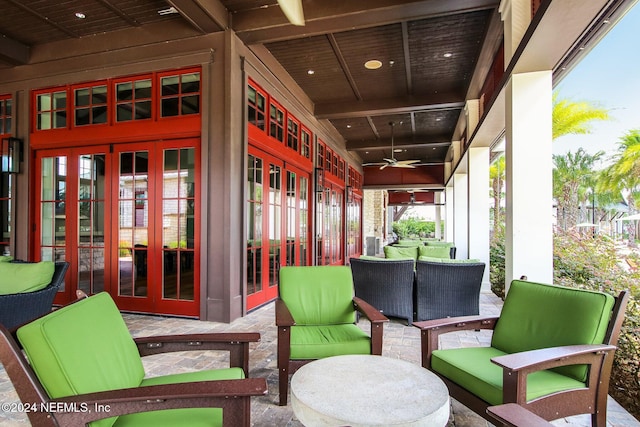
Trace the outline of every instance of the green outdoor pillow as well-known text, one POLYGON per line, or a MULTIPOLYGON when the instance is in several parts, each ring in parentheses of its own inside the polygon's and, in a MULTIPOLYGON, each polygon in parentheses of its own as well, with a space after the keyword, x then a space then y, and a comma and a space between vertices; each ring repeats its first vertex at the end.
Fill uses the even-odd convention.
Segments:
POLYGON ((481 261, 478 259, 459 259, 441 258, 421 256, 417 259, 420 261, 437 262, 441 263, 454 264, 480 263, 481 261))
POLYGON ((55 267, 54 263, 50 261, 43 261, 36 263, 20 263, 0 262, 0 295, 4 295, 37 291, 45 288, 51 281, 55 267))
POLYGON ((448 247, 446 248, 452 247, 454 246, 453 242, 437 241, 429 241, 425 242, 427 246, 448 247))
POLYGON ((11 256, 6 256, 2 255, 4 256, 0 256, 0 262, 9 262, 13 260, 13 257, 11 256))
POLYGON ((435 258, 443 258, 450 259, 450 248, 445 246, 423 246, 418 248, 419 252, 419 256, 423 256, 435 258))
POLYGON ((405 239, 400 239, 395 246, 401 246, 405 247, 412 246, 423 246, 424 244, 423 242, 419 240, 405 239))
POLYGON ((418 258, 418 247, 396 247, 387 245, 383 247, 385 258, 392 259, 404 259, 409 258, 415 260, 418 258))
POLYGON ((411 260, 415 260, 411 257, 399 258, 385 258, 373 256, 368 256, 364 255, 359 257, 359 259, 375 261, 383 261, 381 262, 390 261, 411 260))

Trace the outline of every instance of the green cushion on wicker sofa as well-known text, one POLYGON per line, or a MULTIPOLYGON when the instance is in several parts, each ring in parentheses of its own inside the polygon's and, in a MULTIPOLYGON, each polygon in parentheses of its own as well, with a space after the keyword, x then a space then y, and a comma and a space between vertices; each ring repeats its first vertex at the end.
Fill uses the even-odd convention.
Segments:
POLYGON ((55 268, 55 264, 49 260, 36 263, 22 263, 0 262, 0 295, 32 292, 44 289, 51 281, 55 268))
POLYGON ((461 259, 441 258, 425 256, 421 256, 417 259, 420 261, 437 262, 441 263, 456 264, 460 264, 479 263, 483 261, 477 259, 461 259))
POLYGON ((351 269, 347 266, 317 266, 304 268, 294 267, 281 267, 280 272, 279 291, 297 325, 291 328, 291 359, 314 359, 343 354, 371 354, 371 344, 369 336, 355 324, 355 314, 353 303, 354 290, 351 269))
MULTIPOLYGON (((143 366, 136 346, 114 302, 107 293, 99 293, 53 312, 18 329, 17 335, 36 374, 50 397, 54 398, 117 389, 138 387, 142 385, 167 384, 187 381, 244 378, 241 367, 217 371, 207 371, 159 377, 145 380, 143 366)), ((126 426, 171 426, 176 419, 189 419, 189 425, 222 425, 221 410, 213 408, 186 411, 182 409, 137 414, 108 418, 91 423, 91 427, 126 426)))
POLYGON ((411 247, 402 247, 390 246, 388 245, 383 247, 385 258, 392 259, 405 259, 410 258, 417 261, 419 246, 411 247))
POLYGON ((446 246, 423 246, 418 248, 418 252, 419 256, 423 256, 435 258, 445 258, 450 259, 450 248, 446 246))
MULTIPOLYGON (((511 285, 499 319, 493 334, 491 346, 478 349, 465 348, 433 351, 431 363, 433 369, 493 405, 502 404, 502 369, 489 360, 493 357, 524 351, 557 346, 602 343, 605 335, 614 298, 607 294, 582 290, 515 280, 511 285)), ((582 387, 586 378, 586 367, 582 365, 572 365, 539 372, 529 375, 527 379, 527 400, 554 392, 582 387)))

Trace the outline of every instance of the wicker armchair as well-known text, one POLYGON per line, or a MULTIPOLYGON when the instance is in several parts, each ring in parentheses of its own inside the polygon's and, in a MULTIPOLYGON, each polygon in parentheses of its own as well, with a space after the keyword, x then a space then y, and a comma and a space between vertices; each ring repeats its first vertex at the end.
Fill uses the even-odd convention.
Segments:
POLYGON ((420 321, 450 317, 473 315, 479 315, 479 296, 485 267, 485 263, 479 262, 449 263, 424 261, 418 260, 416 264, 416 321, 420 321))
MULTIPOLYGON (((65 275, 69 266, 69 262, 56 262, 53 276, 49 285, 43 289, 34 292, 0 295, 0 323, 9 330, 13 329, 36 318, 46 314, 51 311, 52 305, 56 294, 64 280, 65 275)), ((25 262, 23 261, 11 261, 14 262, 25 262)))
POLYGON ((408 326, 412 324, 414 312, 413 308, 414 260, 372 260, 351 258, 350 262, 356 296, 366 301, 381 311, 384 315, 406 319, 408 326))

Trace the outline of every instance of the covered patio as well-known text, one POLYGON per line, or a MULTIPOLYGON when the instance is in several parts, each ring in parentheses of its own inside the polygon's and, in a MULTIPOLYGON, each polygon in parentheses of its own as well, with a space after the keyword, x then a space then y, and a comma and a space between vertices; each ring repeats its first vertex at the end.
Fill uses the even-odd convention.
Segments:
MULTIPOLYGON (((207 322, 177 318, 131 314, 124 314, 125 321, 134 337, 163 334, 184 333, 257 331, 261 333, 261 342, 251 345, 249 377, 266 377, 269 390, 269 395, 251 398, 251 423, 257 427, 302 427, 301 423, 294 417, 291 406, 279 406, 276 360, 277 342, 277 329, 274 322, 274 304, 270 303, 230 323, 207 322)), ((385 327, 382 356, 405 360, 420 366, 420 331, 398 319, 392 319, 385 327)), ((144 365, 150 376, 161 375, 171 372, 186 372, 225 365, 223 361, 212 352, 190 352, 189 357, 176 353, 148 357, 144 365)), ((453 399, 448 427, 487 427, 488 422, 453 399)), ((444 348, 454 348, 487 345, 491 335, 485 331, 480 333, 460 333, 450 334, 441 342, 444 348)), ((607 426, 640 426, 639 422, 615 401, 609 396, 607 426)), ((502 301, 491 292, 482 292, 480 302, 480 312, 486 316, 500 313, 502 301)), ((0 402, 19 402, 18 397, 4 370, 0 366, 0 402)), ((26 414, 0 412, 0 424, 7 427, 30 426, 26 414)), ((554 425, 560 426, 587 427, 591 425, 589 414, 553 421, 554 425)), ((361 320, 358 325, 366 331, 369 326, 365 320, 361 320)))

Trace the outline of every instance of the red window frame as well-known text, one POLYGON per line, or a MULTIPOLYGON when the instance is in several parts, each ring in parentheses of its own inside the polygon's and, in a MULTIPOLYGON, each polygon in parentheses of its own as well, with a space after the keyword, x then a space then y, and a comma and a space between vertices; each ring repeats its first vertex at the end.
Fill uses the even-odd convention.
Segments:
POLYGON ((175 70, 158 73, 156 78, 157 86, 158 119, 161 120, 193 115, 197 115, 201 113, 201 108, 202 76, 200 68, 188 68, 190 69, 175 70), (177 114, 167 115, 163 115, 164 109, 164 102, 169 100, 178 99, 177 110, 177 114), (164 88, 163 79, 178 78, 177 91, 165 93, 164 88), (195 98, 196 107, 193 112, 184 112, 186 98, 195 98), (184 81, 185 76, 198 75, 197 84, 197 90, 189 90, 191 85, 195 83, 184 81))
POLYGON ((324 168, 328 173, 332 173, 333 154, 333 150, 329 149, 331 148, 326 147, 325 150, 325 159, 324 168))
POLYGON ((51 131, 69 128, 69 97, 69 88, 65 86, 61 87, 57 87, 34 90, 32 93, 32 103, 34 112, 32 122, 32 128, 34 132, 47 131, 51 131), (45 113, 49 113, 50 121, 50 126, 42 129, 39 125, 40 121, 39 118, 45 113), (51 104, 49 108, 41 108, 41 105, 38 101, 40 96, 44 96, 49 95, 51 104), (57 107, 54 103, 55 95, 64 93, 65 99, 63 107, 57 107), (57 114, 62 112, 64 112, 65 122, 65 126, 55 126, 57 114))
POLYGON ((0 135, 4 136, 11 135, 12 131, 13 104, 11 95, 0 95, 0 135), (9 108, 6 108, 8 104, 9 108), (7 114, 7 110, 9 111, 7 114))
POLYGON ((105 80, 80 84, 71 86, 69 99, 71 100, 69 107, 72 112, 71 116, 70 125, 71 129, 90 126, 107 126, 111 124, 111 114, 109 106, 110 98, 110 84, 105 80), (94 108, 104 107, 106 116, 105 122, 95 123, 94 124, 93 115, 94 108), (89 98, 89 102, 78 108, 78 104, 77 91, 87 89, 90 91, 89 98), (89 123, 85 124, 77 124, 78 109, 90 110, 90 116, 89 123), (105 87, 104 102, 94 102, 94 88, 98 87, 105 87))
POLYGON ((267 116, 268 94, 251 81, 248 82, 247 102, 247 119, 248 123, 252 124, 264 132, 266 132, 267 116), (256 100, 252 101, 249 95, 250 91, 254 91, 256 95, 256 100), (257 101, 259 96, 262 98, 262 109, 257 101), (251 111, 255 111, 252 116, 251 111))
POLYGON ((298 153, 300 152, 300 123, 295 117, 291 115, 287 115, 287 139, 286 143, 287 147, 298 153))
POLYGON ((284 143, 285 139, 285 131, 286 113, 284 108, 278 103, 274 100, 270 98, 269 103, 269 130, 268 132, 269 136, 282 143, 284 143))
POLYGON ((300 136, 300 154, 307 159, 311 159, 312 153, 311 149, 312 133, 303 125, 301 125, 300 136))
POLYGON ((152 121, 156 119, 156 106, 157 100, 154 100, 154 92, 155 80, 153 74, 144 74, 144 75, 121 77, 113 80, 111 84, 113 95, 113 101, 112 105, 113 111, 113 122, 116 126, 121 124, 135 122, 152 121), (131 96, 127 98, 119 99, 119 95, 118 86, 131 83, 131 96), (130 105, 130 118, 126 119, 119 119, 119 109, 123 107, 123 112, 127 111, 125 106, 130 105), (148 104, 149 113, 147 117, 137 117, 139 111, 144 112, 143 104, 148 104), (149 81, 151 85, 147 88, 141 87, 136 89, 136 83, 139 83, 149 81), (145 96, 145 92, 148 92, 148 96, 145 96))

